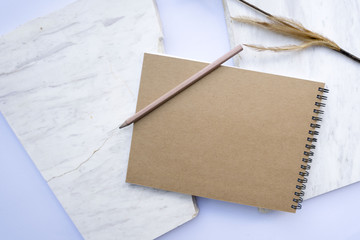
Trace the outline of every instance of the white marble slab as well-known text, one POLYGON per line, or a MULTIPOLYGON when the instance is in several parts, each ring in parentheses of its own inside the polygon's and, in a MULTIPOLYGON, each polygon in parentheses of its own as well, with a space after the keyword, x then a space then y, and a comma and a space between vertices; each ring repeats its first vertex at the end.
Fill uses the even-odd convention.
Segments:
POLYGON ((79 230, 86 239, 152 239, 195 217, 198 212, 191 196, 127 184, 125 178, 132 131, 132 126, 118 131, 117 127, 129 116, 134 113, 137 97, 143 52, 162 50, 162 35, 155 7, 151 0, 132 1, 128 0, 80 0, 65 8, 48 16, 34 20, 20 27, 11 33, 0 38, 0 108, 31 157, 79 230), (91 155, 110 137, 99 151, 91 155))
MULTIPOLYGON (((324 119, 321 123, 320 136, 315 150, 314 161, 311 165, 309 180, 305 194, 306 199, 337 189, 360 180, 360 87, 360 64, 353 61, 333 51, 318 47, 314 47, 298 52, 275 53, 271 52, 257 52, 247 47, 235 60, 236 65, 241 68, 325 82, 330 91, 325 109, 324 119)), ((304 0, 292 1, 283 0, 271 1, 251 0, 249 2, 274 15, 286 17, 299 21, 307 28, 330 38, 343 48, 360 57, 360 47, 357 35, 360 31, 360 2, 353 0, 344 2, 333 0, 329 1, 321 0, 308 1, 304 0)), ((245 16, 263 18, 260 14, 241 3, 235 0, 223 0, 230 39, 232 46, 241 43, 248 43, 269 46, 280 46, 298 42, 289 38, 272 33, 262 29, 233 21, 230 17, 245 16)))

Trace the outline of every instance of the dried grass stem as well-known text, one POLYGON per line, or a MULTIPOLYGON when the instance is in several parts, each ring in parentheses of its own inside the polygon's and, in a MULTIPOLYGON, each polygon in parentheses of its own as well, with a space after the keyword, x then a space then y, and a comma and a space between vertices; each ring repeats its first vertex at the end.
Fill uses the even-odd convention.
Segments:
POLYGON ((303 42, 298 45, 292 45, 277 47, 266 47, 258 45, 244 44, 244 45, 255 49, 259 51, 263 51, 268 50, 277 52, 280 51, 284 51, 301 50, 313 46, 321 46, 326 47, 342 54, 345 56, 350 58, 355 61, 360 63, 360 59, 352 54, 341 48, 334 42, 320 34, 311 31, 307 29, 300 23, 293 20, 281 17, 274 16, 255 6, 243 0, 238 0, 241 2, 261 13, 266 16, 269 21, 268 22, 250 18, 244 17, 234 17, 233 20, 257 26, 279 34, 297 39, 303 42))

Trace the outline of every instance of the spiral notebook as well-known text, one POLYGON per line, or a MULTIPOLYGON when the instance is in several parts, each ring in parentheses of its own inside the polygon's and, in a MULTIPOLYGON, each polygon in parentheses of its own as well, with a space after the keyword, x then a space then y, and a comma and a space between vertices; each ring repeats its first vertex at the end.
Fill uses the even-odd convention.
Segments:
MULTIPOLYGON (((199 81, 139 121, 134 124, 132 141, 126 182, 166 190, 270 209, 293 212, 301 207, 302 198, 313 155, 320 122, 326 91, 323 83, 222 66, 199 81)), ((207 63, 145 53, 137 106, 137 111, 168 91, 204 67, 207 63)))

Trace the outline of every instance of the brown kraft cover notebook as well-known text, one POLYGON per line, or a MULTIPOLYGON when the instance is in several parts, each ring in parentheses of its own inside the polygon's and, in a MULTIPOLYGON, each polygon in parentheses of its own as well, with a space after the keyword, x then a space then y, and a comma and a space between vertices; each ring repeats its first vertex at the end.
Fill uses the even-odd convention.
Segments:
MULTIPOLYGON (((306 160, 311 158, 312 139, 315 128, 318 106, 323 93, 324 83, 316 82, 222 66, 217 69, 134 124, 132 141, 126 181, 135 184, 204 197, 270 209, 293 212, 300 206, 304 177, 308 173, 306 160)), ((145 54, 144 59, 137 106, 138 111, 207 65, 207 63, 193 61, 152 54, 145 54)))

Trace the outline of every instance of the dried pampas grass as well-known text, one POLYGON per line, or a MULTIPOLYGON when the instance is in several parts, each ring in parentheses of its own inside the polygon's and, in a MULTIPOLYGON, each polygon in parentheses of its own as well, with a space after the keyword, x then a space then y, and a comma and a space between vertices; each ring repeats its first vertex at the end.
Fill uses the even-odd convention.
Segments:
POLYGON ((285 51, 283 50, 299 50, 307 48, 313 46, 322 46, 330 48, 338 51, 340 48, 336 43, 321 35, 313 32, 309 30, 304 27, 299 23, 292 20, 273 16, 267 17, 270 22, 265 22, 254 19, 246 18, 244 17, 234 18, 234 20, 245 23, 250 24, 261 27, 274 32, 287 36, 295 38, 303 42, 302 44, 298 45, 291 45, 280 47, 265 47, 253 45, 247 45, 247 46, 260 50, 285 51))
POLYGON ((290 45, 278 47, 266 47, 258 45, 244 44, 244 45, 255 49, 259 51, 263 51, 268 50, 277 52, 281 51, 285 51, 300 50, 313 46, 323 46, 338 52, 360 63, 360 59, 352 54, 339 47, 336 43, 325 37, 320 34, 311 31, 307 29, 300 23, 293 20, 274 16, 243 0, 238 0, 241 2, 265 15, 269 22, 259 20, 245 17, 238 17, 232 18, 236 21, 261 27, 270 31, 277 33, 300 40, 302 43, 298 45, 290 45))

